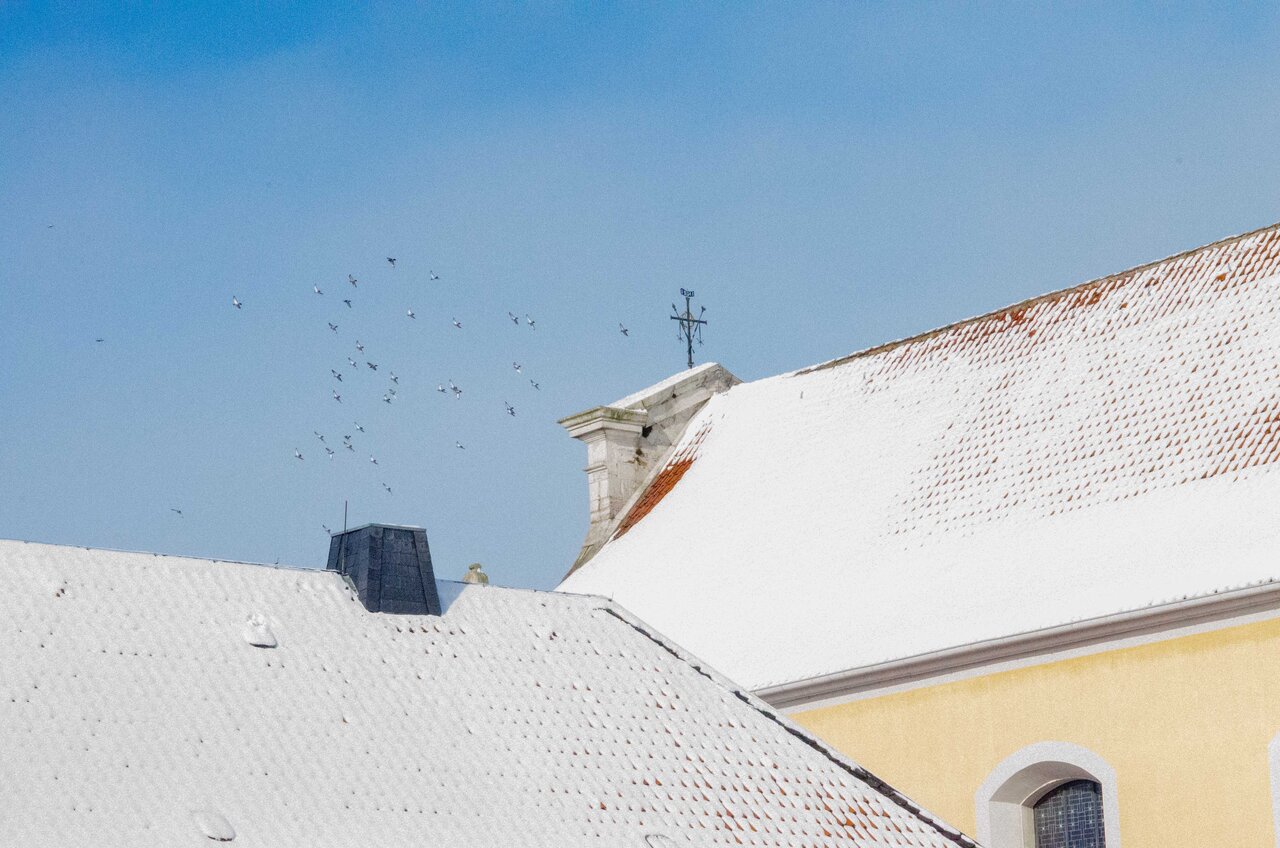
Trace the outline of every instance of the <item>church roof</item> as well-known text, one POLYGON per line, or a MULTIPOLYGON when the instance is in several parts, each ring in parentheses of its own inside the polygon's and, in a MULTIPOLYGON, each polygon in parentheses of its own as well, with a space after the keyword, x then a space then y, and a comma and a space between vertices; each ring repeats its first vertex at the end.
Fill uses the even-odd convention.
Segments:
POLYGON ((708 401, 609 542, 560 588, 610 596, 753 689, 886 662, 1276 577, 1280 508, 1280 229, 1280 224, 794 373, 737 385, 708 401))
POLYGON ((0 844, 29 846, 204 845, 213 840, 248 846, 628 846, 654 848, 687 845, 928 847, 973 844, 611 604, 599 598, 438 582, 442 615, 370 614, 338 573, 0 541, 0 784, 0 844))

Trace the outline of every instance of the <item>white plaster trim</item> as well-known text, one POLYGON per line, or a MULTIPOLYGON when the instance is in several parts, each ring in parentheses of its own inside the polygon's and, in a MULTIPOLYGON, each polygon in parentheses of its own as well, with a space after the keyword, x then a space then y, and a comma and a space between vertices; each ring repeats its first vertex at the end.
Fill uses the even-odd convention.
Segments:
POLYGON ((1275 842, 1276 847, 1280 848, 1280 732, 1272 738, 1268 746, 1268 755, 1270 778, 1270 784, 1275 842))
POLYGON ((1125 639, 1137 644, 1230 625, 1246 618, 1271 618, 1280 612, 1280 581, 1201 596, 974 643, 759 689, 754 693, 775 708, 790 711, 855 700, 860 694, 873 695, 940 682, 939 678, 957 679, 991 672, 996 664, 1027 665, 1044 662, 1047 655, 1072 651, 1082 654, 1125 639))
POLYGON ((975 795, 978 842, 988 848, 1035 848, 1031 810, 1034 803, 1059 784, 1078 779, 1089 779, 1101 785, 1106 848, 1120 848, 1120 829, 1117 779, 1113 768, 1097 754, 1083 747, 1068 742, 1046 741, 1031 744, 1015 752, 997 765, 984 781, 975 795))

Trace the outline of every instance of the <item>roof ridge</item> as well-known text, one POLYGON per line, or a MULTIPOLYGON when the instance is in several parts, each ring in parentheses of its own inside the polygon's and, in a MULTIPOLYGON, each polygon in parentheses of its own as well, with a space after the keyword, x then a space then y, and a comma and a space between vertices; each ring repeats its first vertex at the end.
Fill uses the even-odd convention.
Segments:
POLYGON ((1127 275, 1135 274, 1153 267, 1258 235, 1269 230, 1280 228, 1280 222, 1275 222, 1246 232, 1228 236, 1200 246, 1178 252, 1162 258, 1147 262, 1116 272, 1018 301, 980 314, 895 340, 885 342, 821 363, 779 376, 800 376, 839 366, 856 359, 872 356, 915 342, 920 341, 1015 310, 1026 309, 1038 303, 1055 299, 1094 287, 1127 275))
POLYGON ((941 821, 894 787, 813 735, 781 716, 768 704, 721 675, 705 663, 689 654, 633 616, 611 599, 606 606, 599 608, 647 638, 697 673, 707 678, 713 683, 726 689, 762 716, 822 755, 836 766, 934 829, 941 836, 965 848, 978 848, 977 843, 971 838, 941 821))

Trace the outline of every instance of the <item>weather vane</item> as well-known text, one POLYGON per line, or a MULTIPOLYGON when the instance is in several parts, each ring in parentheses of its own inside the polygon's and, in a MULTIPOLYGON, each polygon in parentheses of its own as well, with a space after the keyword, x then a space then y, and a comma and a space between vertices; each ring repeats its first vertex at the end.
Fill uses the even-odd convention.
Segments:
POLYGON ((697 316, 692 313, 691 301, 695 295, 694 291, 681 288, 679 293, 687 302, 683 313, 672 303, 673 314, 669 316, 671 320, 676 320, 679 325, 677 338, 686 342, 688 368, 693 368, 693 344, 695 339, 700 346, 702 342, 702 327, 709 323, 701 317, 706 312, 705 307, 701 308, 697 316))

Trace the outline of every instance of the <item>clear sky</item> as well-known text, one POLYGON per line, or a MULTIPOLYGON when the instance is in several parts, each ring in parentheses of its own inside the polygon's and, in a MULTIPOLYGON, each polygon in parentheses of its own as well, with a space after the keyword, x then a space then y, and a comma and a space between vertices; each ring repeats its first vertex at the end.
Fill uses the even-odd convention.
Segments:
POLYGON ((656 382, 684 365, 667 313, 681 286, 695 288, 711 322, 698 361, 717 360, 743 379, 768 377, 1280 220, 1280 16, 1267 4, 1170 8, 1119 4, 532 4, 523 5, 242 3, 120 4, 0 3, 0 537, 319 566, 348 499, 351 520, 425 525, 439 575, 460 576, 474 559, 502 584, 550 588, 572 561, 586 527, 585 450, 555 420, 656 382), (435 390, 450 379, 464 390, 456 400, 435 390))

